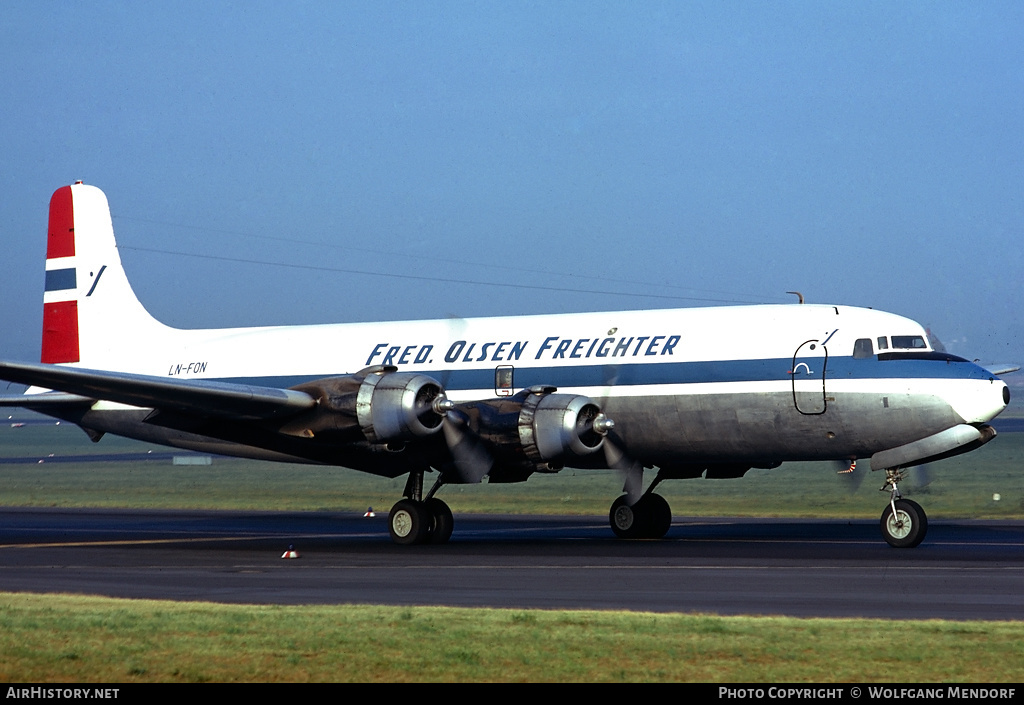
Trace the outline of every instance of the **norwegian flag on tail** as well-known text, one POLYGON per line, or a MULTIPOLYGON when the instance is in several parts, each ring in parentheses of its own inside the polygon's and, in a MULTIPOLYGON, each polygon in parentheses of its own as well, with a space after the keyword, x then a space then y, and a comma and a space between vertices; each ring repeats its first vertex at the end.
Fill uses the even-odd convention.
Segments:
POLYGON ((41 362, 46 363, 70 363, 80 361, 77 280, 75 265, 75 234, 72 186, 63 186, 54 193, 50 202, 48 233, 41 362))

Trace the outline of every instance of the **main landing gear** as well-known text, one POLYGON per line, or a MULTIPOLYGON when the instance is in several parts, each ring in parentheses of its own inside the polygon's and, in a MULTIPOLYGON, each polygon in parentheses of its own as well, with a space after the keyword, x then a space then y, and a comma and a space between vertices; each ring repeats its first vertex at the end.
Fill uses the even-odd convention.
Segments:
POLYGON ((447 504, 433 495, 442 485, 440 478, 427 495, 426 499, 422 499, 422 489, 423 471, 415 471, 410 473, 405 492, 406 498, 401 500, 394 505, 389 515, 389 533, 394 542, 401 545, 430 544, 442 544, 448 542, 453 532, 454 522, 452 513, 447 504))
POLYGON ((655 539, 664 537, 671 525, 672 518, 671 509, 667 501, 659 494, 647 493, 631 506, 628 502, 628 495, 622 495, 613 502, 608 516, 612 530, 619 538, 632 539, 655 539))
POLYGON ((446 503, 435 497, 422 501, 405 498, 396 503, 389 514, 389 533, 394 542, 400 545, 429 544, 444 544, 451 538, 454 524, 452 512, 446 503))
POLYGON ((890 546, 897 548, 912 548, 917 546, 924 540, 927 530, 927 517, 922 507, 914 501, 902 498, 898 489, 898 482, 904 478, 906 472, 901 469, 886 469, 886 483, 880 491, 890 490, 890 501, 883 511, 880 520, 880 526, 883 537, 890 546))
POLYGON ((644 468, 642 464, 634 461, 619 466, 625 473, 624 494, 614 501, 609 511, 609 523, 616 536, 625 539, 659 539, 665 536, 671 525, 672 515, 670 506, 664 498, 653 491, 665 477, 661 471, 644 493, 642 489, 644 468))

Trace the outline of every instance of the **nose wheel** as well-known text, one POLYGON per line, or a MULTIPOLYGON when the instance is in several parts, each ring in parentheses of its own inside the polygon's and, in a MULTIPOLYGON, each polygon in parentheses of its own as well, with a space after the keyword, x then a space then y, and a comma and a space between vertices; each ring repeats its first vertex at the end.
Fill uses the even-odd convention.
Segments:
POLYGON ((923 509, 918 503, 901 497, 897 485, 898 481, 903 478, 903 470, 887 470, 887 480, 881 491, 891 491, 890 501, 883 511, 880 520, 880 527, 884 540, 893 548, 912 548, 918 546, 924 539, 927 532, 927 517, 923 509))
POLYGON ((912 548, 918 546, 923 540, 927 531, 927 518, 925 512, 917 503, 910 500, 900 499, 886 506, 881 516, 880 525, 883 537, 890 545, 896 548, 912 548))

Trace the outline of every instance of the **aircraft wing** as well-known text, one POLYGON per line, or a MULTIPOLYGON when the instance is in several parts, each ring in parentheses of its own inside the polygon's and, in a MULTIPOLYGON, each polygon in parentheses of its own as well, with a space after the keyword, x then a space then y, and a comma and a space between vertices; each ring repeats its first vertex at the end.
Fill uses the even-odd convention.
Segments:
POLYGON ((216 417, 242 420, 286 418, 315 407, 318 403, 313 397, 302 391, 212 381, 172 379, 143 375, 94 370, 46 364, 0 362, 0 379, 60 391, 55 394, 24 395, 1 398, 0 405, 34 407, 86 403, 92 400, 105 400, 145 408, 155 408, 216 417))
POLYGON ((1006 364, 983 365, 991 373, 996 376, 1007 374, 1020 370, 1020 365, 1006 364))
POLYGON ((0 396, 0 407, 29 407, 38 409, 84 405, 90 406, 95 403, 96 399, 79 395, 60 392, 48 392, 38 394, 6 396, 0 396))

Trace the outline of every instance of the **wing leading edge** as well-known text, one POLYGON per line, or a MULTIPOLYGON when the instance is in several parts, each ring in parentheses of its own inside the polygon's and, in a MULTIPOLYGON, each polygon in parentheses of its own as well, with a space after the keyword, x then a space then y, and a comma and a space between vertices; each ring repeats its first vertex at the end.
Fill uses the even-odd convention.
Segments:
POLYGON ((283 419, 313 409, 318 401, 303 391, 199 380, 177 380, 143 375, 102 371, 45 364, 0 362, 0 378, 13 382, 56 390, 64 394, 25 395, 0 398, 0 406, 34 406, 69 405, 104 400, 134 406, 239 420, 283 419))

